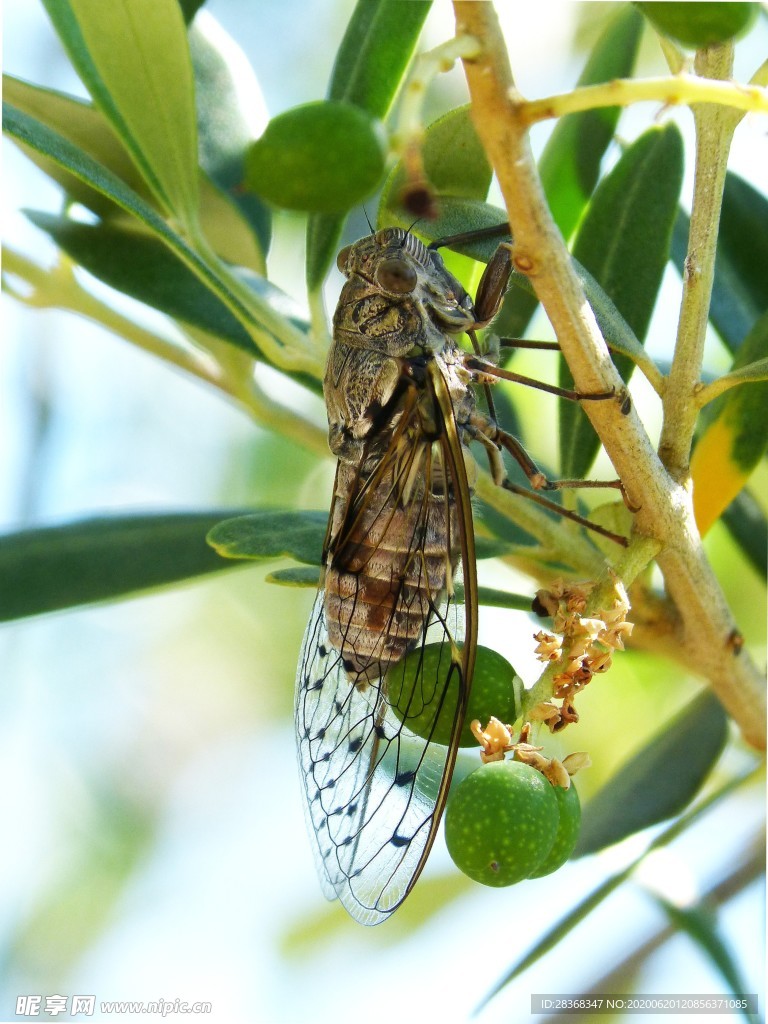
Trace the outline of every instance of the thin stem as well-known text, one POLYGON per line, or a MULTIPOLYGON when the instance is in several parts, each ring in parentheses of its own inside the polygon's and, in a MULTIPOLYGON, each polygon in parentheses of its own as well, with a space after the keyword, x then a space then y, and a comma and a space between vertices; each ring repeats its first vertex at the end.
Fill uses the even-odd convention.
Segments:
POLYGON ((696 391, 695 396, 697 407, 702 408, 707 404, 734 387, 750 383, 763 382, 768 380, 768 357, 764 357, 721 377, 707 384, 701 384, 696 391))
POLYGON ((39 309, 54 308, 68 311, 93 321, 112 333, 217 390, 238 403, 259 423, 295 441, 315 454, 328 455, 328 447, 325 432, 299 415, 269 398, 253 379, 255 361, 243 351, 231 352, 233 346, 212 338, 210 347, 220 344, 220 352, 201 354, 140 326, 97 299, 79 285, 69 262, 61 262, 51 270, 41 267, 14 250, 6 248, 3 252, 4 289, 24 305, 39 309), (18 277, 32 289, 28 294, 13 286, 7 275, 18 277), (228 363, 232 363, 232 372, 228 372, 228 363))
POLYGON ((714 104, 743 112, 755 112, 768 113, 768 93, 758 85, 745 85, 686 74, 679 74, 665 77, 639 79, 617 79, 604 83, 576 88, 571 92, 535 100, 522 101, 520 105, 520 117, 527 125, 566 114, 604 107, 626 106, 641 101, 657 101, 666 106, 679 105, 714 104))
MULTIPOLYGON (((659 446, 661 460, 674 479, 687 486, 689 474, 689 458, 699 406, 692 399, 700 380, 713 281, 719 220, 730 144, 740 116, 722 108, 705 105, 693 107, 696 132, 696 165, 688 247, 685 263, 681 309, 674 356, 663 398, 664 419, 659 446)), ((732 71, 733 48, 731 44, 699 51, 696 58, 696 69, 719 79, 729 77, 732 71)))
POLYGON ((423 108, 429 85, 438 74, 449 71, 459 58, 471 58, 477 54, 479 48, 477 40, 463 35, 449 40, 430 51, 421 55, 414 61, 412 70, 403 91, 396 129, 389 140, 393 151, 402 158, 407 179, 411 182, 423 183, 426 179, 422 155, 422 143, 425 131, 423 108))
MULTIPOLYGON (((520 113, 524 103, 514 85, 503 40, 493 4, 455 0, 457 35, 472 35, 482 43, 481 57, 464 62, 472 103, 474 124, 496 173, 506 204, 515 242, 512 256, 515 267, 529 277, 556 333, 578 390, 588 392, 622 387, 559 232, 553 222, 542 191, 527 136, 527 123, 520 113)), ((762 676, 744 651, 737 657, 729 640, 737 629, 718 583, 704 555, 696 528, 689 494, 666 473, 635 411, 623 417, 616 402, 591 403, 584 409, 599 433, 636 513, 636 533, 664 546, 658 559, 681 620, 676 639, 689 667, 705 676, 750 743, 765 748, 765 690, 762 676)))

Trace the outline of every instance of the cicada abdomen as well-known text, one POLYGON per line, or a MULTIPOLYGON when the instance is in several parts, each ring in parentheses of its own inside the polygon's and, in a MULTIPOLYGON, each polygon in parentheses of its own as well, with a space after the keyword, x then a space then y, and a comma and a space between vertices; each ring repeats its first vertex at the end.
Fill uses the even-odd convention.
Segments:
POLYGON ((439 464, 440 456, 419 425, 392 442, 399 452, 374 465, 366 479, 359 467, 340 462, 337 474, 325 582, 325 609, 331 645, 341 654, 345 669, 357 686, 377 681, 422 639, 426 623, 451 586, 460 554, 455 494, 439 464))

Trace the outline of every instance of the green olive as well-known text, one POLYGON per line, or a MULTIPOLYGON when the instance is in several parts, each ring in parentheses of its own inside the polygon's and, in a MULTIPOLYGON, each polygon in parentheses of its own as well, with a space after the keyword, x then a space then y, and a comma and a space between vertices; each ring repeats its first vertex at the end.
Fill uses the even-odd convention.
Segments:
POLYGON ((517 761, 497 761, 482 765, 461 782, 450 797, 445 815, 445 838, 450 855, 458 868, 474 880, 493 887, 512 885, 530 876, 549 855, 558 832, 559 804, 552 785, 534 768, 517 761))
POLYGON ((657 0, 653 3, 641 2, 636 5, 659 32, 688 47, 697 49, 720 43, 741 35, 748 29, 757 16, 760 4, 743 2, 698 2, 691 0, 684 2, 667 2, 657 0))
POLYGON ((544 860, 528 877, 533 878, 544 876, 557 870, 567 861, 573 851, 579 834, 581 819, 581 811, 579 797, 573 782, 568 790, 558 786, 552 787, 559 806, 559 825, 553 846, 544 860))
MULTIPOLYGON (((456 666, 451 670, 450 650, 446 644, 431 644, 411 652, 387 674, 388 699, 397 718, 418 736, 443 745, 449 745, 456 711, 460 674, 456 666)), ((478 718, 484 727, 492 715, 506 723, 512 724, 518 715, 513 684, 515 670, 504 657, 489 648, 478 646, 472 685, 459 743, 463 747, 477 746, 477 741, 470 730, 470 723, 478 718)))

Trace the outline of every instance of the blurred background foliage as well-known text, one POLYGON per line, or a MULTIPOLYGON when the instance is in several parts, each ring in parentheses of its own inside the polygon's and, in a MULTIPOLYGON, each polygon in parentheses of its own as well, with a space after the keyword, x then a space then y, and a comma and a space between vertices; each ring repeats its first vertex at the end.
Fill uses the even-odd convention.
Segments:
MULTIPOLYGON (((85 522, 89 539, 99 534, 95 516, 169 514, 168 534, 153 533, 157 589, 132 600, 89 606, 9 623, 0 634, 3 687, 2 805, 11 840, 3 845, 0 926, 4 965, 0 1015, 11 1019, 18 994, 95 993, 98 1000, 210 999, 215 1021, 386 1020, 424 1013, 460 1021, 571 911, 580 923, 482 1010, 478 1019, 525 1018, 531 992, 762 992, 763 786, 757 774, 666 844, 666 824, 569 864, 555 876, 499 892, 482 890, 454 871, 441 845, 409 900, 383 929, 362 930, 321 898, 301 820, 290 717, 297 655, 313 591, 272 585, 261 564, 222 571, 208 549, 196 551, 193 570, 207 575, 175 587, 173 545, 227 514, 252 507, 326 509, 334 472, 330 459, 259 426, 221 395, 88 320, 4 298, 6 344, 2 352, 0 514, 10 539, 47 525, 85 522), (625 885, 613 885, 655 837, 659 843, 625 885), (614 890, 588 915, 578 904, 603 884, 614 890)), ((261 134, 268 117, 325 95, 354 3, 209 1, 197 18, 234 70, 249 61, 258 79, 242 74, 250 138, 261 134)), ((584 804, 625 766, 631 793, 633 755, 665 777, 684 721, 669 725, 700 691, 699 682, 654 653, 631 651, 581 697, 579 733, 548 744, 548 752, 588 749, 594 766, 578 778, 584 804), (667 728, 667 747, 648 748, 649 739, 667 728)), ((513 68, 525 95, 542 96, 570 89, 620 4, 551 2, 518 12, 505 25, 513 68)), ((749 648, 764 661, 766 577, 754 544, 764 543, 765 463, 760 464, 739 500, 758 515, 749 545, 721 521, 707 534, 706 547, 749 648)), ((31 82, 86 97, 42 7, 16 0, 6 7, 5 71, 31 82)), ((59 215, 62 193, 17 148, 6 144, 5 241, 43 267, 56 258, 52 240, 19 212, 24 207, 59 215)), ((270 233, 269 278, 295 300, 297 318, 317 322, 319 303, 306 304, 304 216, 266 208, 237 191, 238 208, 263 244, 270 233)), ((529 449, 543 465, 557 465, 556 401, 518 388, 502 398, 529 449)), ((529 642, 537 621, 523 613, 483 608, 481 640, 504 651, 529 684, 539 672, 529 642)), ((180 339, 169 319, 80 272, 77 279, 103 304, 152 334, 180 339)), ((667 265, 646 348, 660 364, 669 359, 679 301, 679 279, 667 265)), ((758 192, 767 158, 765 132, 748 118, 734 142, 732 169, 758 192)), ((260 373, 261 386, 322 431, 325 417, 320 399, 268 369, 260 373)), ((756 759, 733 732, 708 781, 707 793, 752 770, 756 759)), ((624 112, 602 168, 609 171, 658 112, 634 106, 624 112)), ((426 122, 467 101, 458 68, 439 79, 427 95, 426 122)), ((736 79, 745 80, 764 57, 768 32, 764 17, 736 47, 736 79)), ((315 218, 315 238, 325 238, 327 251, 368 232, 363 210, 353 210, 337 244, 332 213, 315 218)), ((5 546, 1 603, 14 604, 33 578, 23 558, 14 563, 5 546)), ((427 14, 419 49, 432 47, 453 34, 450 6, 436 2, 427 14)), ((481 581, 527 594, 532 582, 518 572, 484 561, 481 581)), ((636 74, 665 74, 657 39, 645 30, 636 60, 636 74)), ((652 436, 658 432, 658 408, 642 376, 634 374, 633 397, 652 436)), ((711 330, 705 368, 714 376, 730 368, 728 339, 711 330)), ((535 376, 557 373, 548 355, 520 353, 514 369, 535 376)), ((107 585, 114 550, 96 547, 88 578, 107 585)), ((691 128, 686 111, 676 111, 663 122, 677 124, 690 154, 691 128)), ((538 154, 553 128, 545 123, 531 133, 538 154)), ((331 309, 341 284, 334 270, 324 290, 331 309)), ((682 205, 690 199, 692 162, 685 158, 682 205)), ((545 337, 546 320, 537 312, 527 334, 545 337)), ((64 560, 56 575, 74 585, 64 560)), ((594 475, 611 475, 600 456, 594 475)))

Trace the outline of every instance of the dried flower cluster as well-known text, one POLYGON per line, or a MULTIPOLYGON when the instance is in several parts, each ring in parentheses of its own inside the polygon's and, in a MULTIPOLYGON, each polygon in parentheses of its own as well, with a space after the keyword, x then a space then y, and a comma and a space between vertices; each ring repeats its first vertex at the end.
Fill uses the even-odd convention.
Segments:
POLYGON ((548 758, 541 753, 542 747, 530 743, 531 724, 527 723, 522 727, 518 740, 514 741, 511 728, 492 716, 487 726, 483 729, 479 720, 474 720, 471 724, 472 731, 482 748, 480 756, 483 763, 493 761, 504 760, 506 754, 512 751, 514 759, 530 765, 546 777, 551 784, 566 789, 570 788, 570 778, 580 769, 589 767, 591 763, 588 753, 582 752, 572 753, 561 761, 556 758, 548 758))
POLYGON ((579 719, 574 704, 574 696, 590 682, 594 674, 604 672, 610 667, 613 650, 624 649, 624 638, 632 633, 632 623, 625 619, 630 607, 625 588, 617 576, 613 579, 614 600, 609 608, 599 610, 595 617, 584 616, 588 598, 595 583, 567 583, 557 579, 550 589, 537 591, 537 606, 553 619, 552 633, 542 630, 533 636, 538 642, 536 653, 542 662, 561 662, 564 668, 554 676, 553 700, 540 703, 531 710, 530 718, 546 722, 552 733, 579 719), (559 707, 554 700, 562 701, 559 707))

